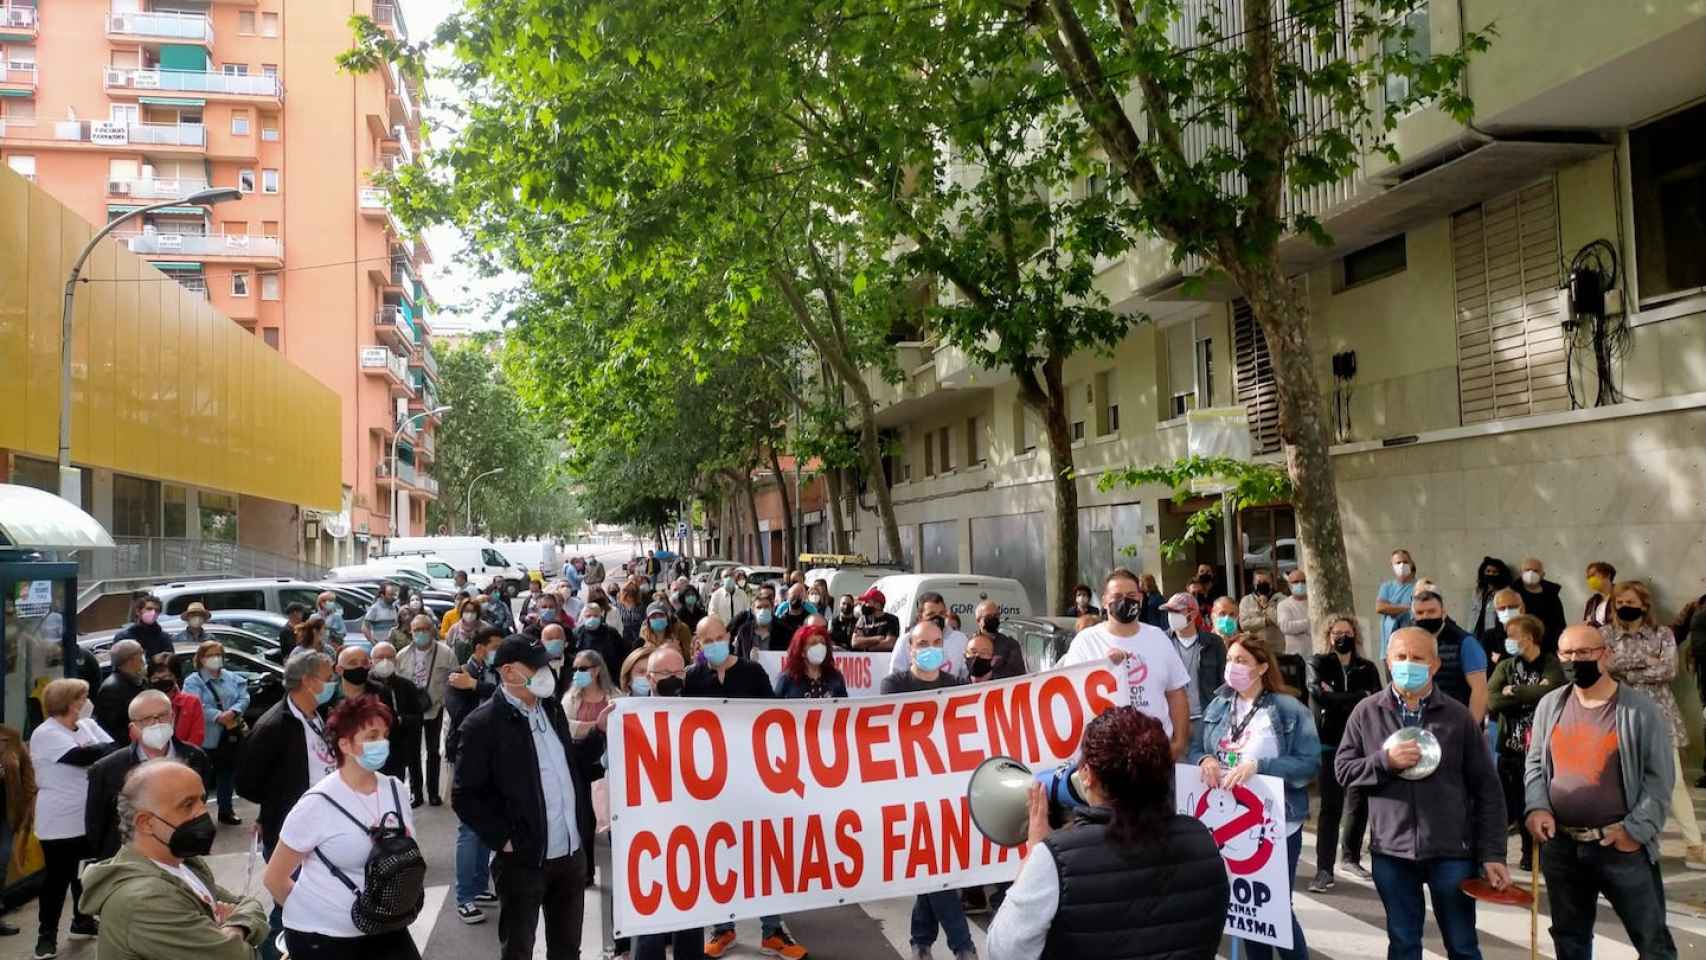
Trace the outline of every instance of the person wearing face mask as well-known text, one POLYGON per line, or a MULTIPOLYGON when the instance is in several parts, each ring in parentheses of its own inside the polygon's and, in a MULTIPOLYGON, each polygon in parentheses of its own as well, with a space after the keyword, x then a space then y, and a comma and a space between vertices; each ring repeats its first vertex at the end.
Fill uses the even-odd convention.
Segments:
MULTIPOLYGON (((1489 682, 1489 713, 1499 721, 1496 758, 1506 803, 1507 825, 1520 825, 1525 817, 1523 804, 1525 767, 1536 705, 1546 695, 1566 684, 1557 657, 1544 651, 1540 645, 1544 629, 1539 620, 1531 616, 1519 615, 1503 622, 1505 655, 1495 668, 1489 682)), ((1520 867, 1525 870, 1532 870, 1532 837, 1522 832, 1520 867)))
POLYGON ((1566 619, 1561 599, 1561 586, 1545 578, 1545 569, 1542 561, 1534 557, 1525 557, 1520 564, 1520 571, 1516 585, 1522 600, 1524 611, 1540 620, 1544 629, 1541 647, 1548 652, 1555 653, 1558 639, 1566 625, 1566 619))
MULTIPOLYGON (((620 632, 606 622, 606 610, 601 604, 589 601, 583 609, 581 618, 572 635, 570 647, 575 651, 588 651, 596 653, 605 664, 620 667, 632 651, 620 632)), ((612 683, 618 678, 611 676, 612 683)))
POLYGON ((536 605, 536 614, 521 632, 536 639, 540 638, 547 627, 555 626, 566 635, 566 631, 574 629, 575 624, 561 608, 561 599, 554 594, 546 593, 540 597, 536 605))
POLYGON ((1442 598, 1430 582, 1424 581, 1418 584, 1412 600, 1413 626, 1435 636, 1435 652, 1441 662, 1432 682, 1440 691, 1468 707, 1477 724, 1486 717, 1487 697, 1487 657, 1482 645, 1446 615, 1442 598))
MULTIPOLYGON (((643 668, 649 656, 657 650, 665 646, 673 647, 686 658, 686 652, 692 648, 692 637, 686 631, 685 626, 672 620, 667 605, 655 601, 650 607, 639 634, 639 642, 623 661, 617 677, 618 683, 625 688, 632 677, 643 668)), ((767 612, 771 609, 765 606, 767 612)))
POLYGON ((806 618, 824 612, 821 607, 810 599, 810 593, 804 584, 795 584, 788 588, 785 602, 778 606, 766 649, 774 651, 785 651, 791 642, 792 636, 805 622, 806 618))
POLYGON ((719 585, 713 592, 709 600, 707 611, 710 615, 714 615, 728 624, 734 623, 736 618, 751 609, 751 599, 744 587, 745 577, 737 574, 725 574, 719 585))
POLYGON ((502 683, 497 694, 475 709, 461 723, 461 761, 456 765, 450 801, 457 815, 496 856, 492 869, 499 905, 500 960, 533 958, 535 934, 543 914, 547 960, 571 960, 580 956, 585 887, 592 870, 591 850, 596 828, 589 789, 594 774, 590 762, 575 749, 567 716, 559 700, 547 650, 518 633, 501 641, 491 663, 502 683))
POLYGON ((173 639, 166 634, 158 622, 163 609, 160 601, 151 595, 144 594, 138 597, 133 605, 131 621, 112 637, 115 644, 127 640, 134 640, 142 646, 146 657, 150 657, 162 653, 171 653, 173 649, 173 639))
POLYGON ((1706 870, 1706 849, 1687 787, 1681 757, 1689 742, 1687 727, 1671 687, 1678 669, 1678 648, 1670 628, 1658 623, 1654 615, 1651 591, 1642 580, 1619 581, 1610 589, 1612 621, 1599 629, 1609 653, 1604 664, 1617 682, 1628 688, 1639 690, 1652 700, 1669 723, 1674 755, 1674 788, 1669 809, 1685 842, 1685 864, 1689 869, 1706 870))
POLYGON ((290 956, 334 960, 419 960, 419 953, 407 928, 367 935, 355 926, 350 910, 364 887, 374 841, 371 831, 381 827, 400 828, 411 837, 415 832, 411 811, 404 801, 402 782, 382 771, 389 759, 394 714, 378 697, 360 696, 340 702, 326 719, 326 737, 337 768, 311 786, 285 820, 277 846, 268 857, 262 881, 276 903, 282 904, 285 936, 290 956))
POLYGON ((1195 599, 1190 593, 1182 592, 1172 596, 1162 607, 1169 624, 1167 634, 1184 667, 1187 678, 1186 692, 1188 700, 1192 744, 1200 739, 1203 710, 1222 684, 1226 658, 1226 640, 1221 636, 1197 629, 1198 613, 1195 599))
MULTIPOLYGON (((967 640, 966 635, 949 622, 947 603, 940 593, 931 591, 918 594, 915 622, 932 620, 942 633, 945 659, 942 669, 946 672, 964 677, 965 652, 967 640)), ((897 644, 891 654, 889 669, 890 674, 901 674, 906 672, 910 665, 911 644, 897 644)))
POLYGON ((1307 589, 1306 577, 1301 568, 1295 568, 1286 574, 1286 595, 1278 601, 1276 613, 1280 632, 1284 640, 1283 654, 1306 659, 1314 653, 1314 642, 1308 612, 1307 589))
POLYGON ((335 593, 331 591, 323 591, 318 596, 316 602, 316 612, 325 622, 325 641, 331 648, 335 649, 343 645, 347 630, 342 608, 335 593))
POLYGON ((1614 678, 1603 634, 1586 624, 1568 627, 1560 638, 1559 653, 1569 684, 1542 697, 1535 709, 1525 777, 1526 830, 1540 845, 1540 866, 1549 900, 1552 934, 1558 958, 1592 957, 1598 898, 1604 895, 1621 921, 1638 957, 1675 958, 1679 953, 1668 928, 1664 888, 1659 869, 1661 836, 1674 787, 1669 721, 1651 698, 1614 678))
POLYGON ((854 630, 858 619, 858 601, 852 594, 843 594, 838 601, 834 615, 830 622, 830 631, 832 646, 836 649, 848 650, 852 648, 854 630))
POLYGON ((1465 610, 1471 612, 1471 619, 1465 624, 1466 628, 1481 644, 1491 662, 1503 655, 1503 631, 1497 616, 1496 596, 1501 591, 1509 589, 1516 581, 1508 565, 1502 559, 1487 556, 1480 562, 1475 586, 1465 610))
POLYGON ((1091 588, 1085 584, 1078 584, 1075 588, 1072 604, 1063 612, 1063 616, 1075 618, 1087 615, 1100 616, 1102 610, 1095 606, 1093 601, 1094 595, 1091 588))
POLYGON ((205 859, 211 851, 217 830, 209 814, 196 771, 175 759, 154 759, 131 770, 114 798, 115 831, 124 843, 112 859, 89 866, 83 873, 83 904, 102 921, 100 955, 135 960, 179 960, 188 956, 205 960, 250 960, 268 932, 266 908, 254 897, 220 886, 205 859))
POLYGON ((1379 654, 1379 661, 1384 663, 1389 639, 1393 631, 1410 625, 1412 617, 1411 607, 1415 585, 1415 564, 1408 550, 1400 548, 1393 551, 1390 557, 1393 579, 1382 582, 1378 588, 1376 610, 1381 619, 1381 634, 1379 654))
POLYGON ((608 710, 621 695, 610 678, 607 664, 596 652, 588 650, 574 653, 563 699, 565 711, 569 719, 570 733, 582 767, 594 773, 594 783, 603 778, 602 760, 606 750, 606 728, 600 723, 608 716, 608 710))
POLYGON ((1321 745, 1319 783, 1321 795, 1321 810, 1317 826, 1316 874, 1308 889, 1313 893, 1329 892, 1336 884, 1335 873, 1340 843, 1340 823, 1346 807, 1351 811, 1342 834, 1346 871, 1362 879, 1372 879, 1360 862, 1368 815, 1365 796, 1343 788, 1334 774, 1334 754, 1343 737, 1345 726, 1352 709, 1366 697, 1378 693, 1382 685, 1377 667, 1360 653, 1360 629, 1353 618, 1340 616, 1329 621, 1324 631, 1325 652, 1316 654, 1311 663, 1309 673, 1316 727, 1321 745))
MULTIPOLYGON (((497 672, 490 666, 505 635, 496 627, 487 627, 475 636, 469 659, 448 678, 446 696, 445 760, 454 765, 460 761, 461 723, 470 712, 491 697, 498 690, 497 672)), ((458 915, 463 923, 472 925, 484 922, 486 917, 483 906, 497 903, 497 896, 490 891, 490 864, 492 855, 469 825, 459 817, 455 858, 455 893, 458 915)))
POLYGON ((44 861, 39 902, 39 934, 35 956, 52 958, 56 954, 59 925, 67 891, 71 892, 73 917, 69 932, 71 939, 88 940, 99 935, 95 918, 81 910, 81 886, 77 878, 78 865, 86 856, 86 806, 90 766, 122 747, 92 720, 86 681, 66 678, 48 681, 41 694, 45 719, 31 732, 28 751, 36 782, 34 831, 41 844, 44 861))
POLYGON ((279 637, 280 655, 277 659, 282 660, 282 655, 290 650, 295 646, 297 633, 296 628, 301 624, 306 621, 311 612, 308 606, 299 602, 293 602, 286 606, 284 613, 286 622, 280 629, 279 637))
POLYGON ((473 596, 462 600, 459 604, 457 618, 444 634, 445 641, 452 649, 454 658, 459 661, 467 660, 475 634, 490 625, 481 620, 479 602, 473 596))
POLYGON ((690 632, 696 630, 698 624, 707 614, 704 604, 697 587, 687 584, 679 591, 677 602, 677 616, 690 632))
MULTIPOLYGON (((1223 640, 1239 632, 1237 603, 1232 598, 1222 596, 1213 602, 1207 629, 1223 640)), ((1199 624, 1199 631, 1205 628, 1199 624)))
MULTIPOLYGON (((1245 633, 1228 638, 1224 682, 1204 709, 1200 738, 1192 743, 1189 760, 1197 764, 1205 787, 1231 789, 1258 775, 1270 775, 1283 780, 1285 815, 1290 830, 1285 840, 1290 876, 1295 876, 1302 849, 1302 831, 1309 807, 1307 788, 1320 769, 1320 744, 1313 716, 1282 676, 1276 655, 1261 636, 1245 633)), ((1302 928, 1294 915, 1292 949, 1277 951, 1280 956, 1305 958, 1309 955, 1302 928)), ((1266 960, 1277 952, 1269 944, 1246 940, 1242 945, 1244 954, 1255 960, 1266 960)))
POLYGON ((828 632, 815 625, 808 625, 796 633, 775 683, 774 696, 781 699, 840 699, 848 696, 844 678, 834 663, 828 632))
POLYGON ((1594 561, 1587 564, 1585 572, 1585 583, 1590 595, 1585 605, 1581 620, 1594 627, 1604 627, 1614 620, 1614 604, 1611 597, 1612 586, 1616 583, 1617 571, 1613 565, 1604 561, 1594 561))
POLYGON ((775 608, 768 592, 762 589, 755 598, 748 614, 730 627, 736 651, 743 659, 750 658, 754 650, 767 650, 771 648, 771 641, 776 629, 775 608))
MULTIPOLYGON (((635 672, 632 685, 635 696, 682 697, 685 687, 685 662, 680 652, 670 645, 655 650, 635 672)), ((633 940, 633 960, 665 960, 666 948, 675 960, 697 960, 704 955, 703 927, 694 927, 666 933, 641 935, 633 940)), ((614 955, 625 956, 627 944, 618 939, 614 955)))
POLYGON ((977 657, 971 655, 971 638, 968 638, 965 659, 965 675, 968 680, 1003 679, 1025 675, 1028 669, 1022 645, 1015 639, 1001 632, 1001 610, 999 602, 984 598, 973 611, 976 628, 972 637, 982 637, 988 644, 977 657))
POLYGON ((420 744, 407 751, 406 764, 412 798, 418 800, 424 793, 432 806, 442 805, 440 786, 441 764, 440 759, 450 675, 459 668, 452 648, 438 639, 430 616, 418 613, 408 624, 410 631, 408 643, 396 648, 394 675, 410 683, 417 692, 420 708, 420 744), (423 771, 420 746, 425 748, 425 763, 423 771))
POLYGON ((398 604, 396 587, 388 582, 380 582, 378 596, 367 609, 363 619, 362 632, 369 645, 388 639, 401 615, 398 604))
POLYGON ((185 626, 173 640, 174 646, 182 644, 198 646, 207 640, 205 626, 209 614, 201 602, 192 602, 184 611, 182 615, 185 626))
POLYGON ((193 660, 194 671, 184 680, 184 691, 199 698, 204 721, 204 734, 200 745, 210 759, 214 773, 214 787, 218 804, 218 819, 221 824, 238 825, 243 821, 235 815, 233 801, 235 773, 243 739, 248 732, 244 716, 250 702, 248 686, 238 674, 224 671, 224 648, 217 641, 208 641, 198 647, 193 660))
POLYGON ((885 611, 886 599, 883 593, 873 586, 858 598, 859 617, 852 631, 850 641, 852 649, 862 651, 890 651, 896 646, 900 633, 899 617, 885 611))
MULTIPOLYGON (((387 641, 375 645, 371 651, 368 678, 369 689, 377 691, 394 715, 390 738, 390 755, 381 772, 401 780, 408 774, 411 764, 419 766, 426 699, 426 693, 412 682, 412 678, 399 674, 397 649, 387 641)), ((419 808, 423 803, 418 776, 411 787, 411 808, 419 808)))
POLYGON ((86 847, 89 860, 104 860, 118 852, 122 841, 116 802, 127 775, 137 766, 150 760, 167 757, 186 764, 206 783, 212 773, 207 755, 197 747, 175 736, 172 705, 167 695, 157 690, 147 690, 131 701, 129 712, 128 749, 117 749, 89 767, 87 800, 84 806, 86 847))
POLYGON ((1479 958, 1475 901, 1460 890, 1462 882, 1480 874, 1497 890, 1509 886, 1503 796, 1476 718, 1455 698, 1441 695, 1434 682, 1442 665, 1434 634, 1417 626, 1396 630, 1387 645, 1390 690, 1363 700, 1352 711, 1335 758, 1335 772, 1341 784, 1364 792, 1368 798, 1374 882, 1386 912, 1389 958, 1419 958, 1422 954, 1425 889, 1430 892, 1436 921, 1449 957, 1479 958), (1419 780, 1398 775, 1422 761, 1422 750, 1415 740, 1401 740, 1386 748, 1387 739, 1403 727, 1422 727, 1437 739, 1441 758, 1435 770, 1419 780))
POLYGON ((123 740, 128 726, 127 708, 133 698, 147 688, 146 675, 146 655, 141 644, 134 639, 115 642, 108 653, 112 671, 101 684, 94 698, 94 721, 114 740, 123 740))
POLYGON ((1141 607, 1138 576, 1126 568, 1115 568, 1105 579, 1103 601, 1109 620, 1077 633, 1065 654, 1054 665, 1058 667, 1108 660, 1126 675, 1132 705, 1160 721, 1172 743, 1175 757, 1183 758, 1188 750, 1191 730, 1188 688, 1190 677, 1176 649, 1164 631, 1138 621, 1141 607))
POLYGON ((147 681, 150 688, 167 696, 173 707, 174 719, 174 736, 188 744, 201 744, 205 737, 205 719, 199 698, 184 691, 179 687, 173 667, 173 658, 169 656, 159 656, 149 665, 147 681))
POLYGON ((1280 599, 1275 592, 1273 572, 1266 570, 1259 570, 1254 573, 1252 591, 1239 600, 1240 632, 1255 633, 1263 636, 1271 650, 1283 650, 1285 641, 1278 622, 1278 607, 1280 599))

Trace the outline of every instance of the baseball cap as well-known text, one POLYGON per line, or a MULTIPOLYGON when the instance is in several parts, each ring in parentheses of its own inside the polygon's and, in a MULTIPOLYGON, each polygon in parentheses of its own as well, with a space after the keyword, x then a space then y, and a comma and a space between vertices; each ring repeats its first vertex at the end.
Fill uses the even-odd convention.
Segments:
POLYGON ((1166 603, 1162 605, 1162 609, 1169 612, 1191 615, 1198 612, 1198 605, 1196 599, 1190 593, 1180 592, 1173 595, 1166 603))
POLYGON ((500 667, 509 663, 520 663, 536 669, 546 666, 551 660, 550 654, 543 645, 523 634, 513 634, 506 637, 499 646, 494 658, 493 667, 500 667))
POLYGON ((872 587, 859 597, 860 604, 870 603, 880 607, 885 606, 886 602, 885 595, 879 590, 874 587, 872 587))
POLYGON ((668 617, 672 611, 662 602, 655 601, 648 606, 646 613, 647 617, 657 615, 668 617))

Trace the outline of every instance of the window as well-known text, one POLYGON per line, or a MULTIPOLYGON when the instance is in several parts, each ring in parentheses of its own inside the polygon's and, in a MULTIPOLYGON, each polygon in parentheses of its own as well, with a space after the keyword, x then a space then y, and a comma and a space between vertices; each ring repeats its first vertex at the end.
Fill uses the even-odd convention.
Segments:
POLYGON ((260 118, 261 137, 262 141, 276 142, 280 139, 279 122, 278 116, 273 114, 262 114, 260 118))
POLYGON ((938 455, 942 473, 951 472, 954 468, 952 452, 951 427, 943 427, 937 431, 938 447, 938 455))
MULTIPOLYGON (((1395 58, 1402 57, 1414 63, 1419 63, 1431 56, 1430 23, 1425 3, 1405 17, 1398 32, 1382 42, 1382 52, 1385 56, 1395 58)), ((1387 104, 1400 104, 1410 96, 1410 77, 1399 75, 1388 75, 1385 79, 1385 97, 1387 104)))
POLYGON ((1086 435, 1085 422, 1082 418, 1071 422, 1071 440, 1074 444, 1083 442, 1086 435))
POLYGON ((220 225, 220 232, 225 235, 230 236, 240 236, 248 234, 248 221, 222 221, 220 225))
POLYGON ((36 159, 34 155, 27 155, 13 154, 7 157, 7 166, 15 172, 33 181, 36 175, 36 159))
POLYGON ((184 538, 188 536, 187 527, 188 518, 187 501, 187 491, 185 487, 171 484, 162 484, 163 537, 171 538, 184 538))
POLYGON ((235 271, 231 274, 232 288, 231 292, 233 297, 245 298, 249 296, 249 274, 245 271, 235 271))
POLYGON ((934 433, 927 431, 924 436, 924 477, 931 477, 935 475, 935 454, 936 446, 934 433))
POLYGON ((1022 400, 1014 400, 1013 405, 1014 431, 1014 445, 1021 455, 1034 452, 1037 446, 1038 430, 1034 418, 1022 400))
POLYGON ((248 136, 250 132, 250 120, 248 112, 243 110, 233 110, 231 117, 231 133, 235 136, 248 136))
POLYGON ((1206 405, 1205 396, 1198 387, 1196 358, 1197 320, 1193 319, 1163 329, 1165 368, 1163 379, 1163 418, 1168 420, 1180 418, 1190 411, 1206 405))
POLYGON ((1339 292, 1403 272, 1407 265, 1406 237, 1403 233, 1344 256, 1338 262, 1335 278, 1335 292, 1339 292))
POLYGON ((262 221, 262 235, 269 237, 278 237, 280 234, 278 221, 262 221))
POLYGON ((261 66, 261 72, 264 77, 275 78, 278 76, 278 65, 263 63, 261 66))
POLYGON ((222 73, 226 76, 248 76, 248 68, 247 64, 235 63, 227 63, 222 65, 222 73))
POLYGON ((986 439, 984 435, 984 423, 981 417, 974 416, 967 419, 966 426, 966 460, 969 467, 980 467, 985 465, 987 456, 986 439))
POLYGON ((261 27, 261 35, 267 37, 277 37, 279 33, 279 15, 275 12, 263 12, 260 19, 261 27))
POLYGON ((263 340, 266 346, 270 347, 276 351, 280 348, 280 341, 279 328, 275 327, 263 327, 262 332, 263 340))
POLYGON ((1706 245, 1706 154, 1706 143, 1700 138, 1701 125, 1706 123, 1706 104, 1698 105, 1629 132, 1635 245, 1635 274, 1638 302, 1644 303, 1706 290, 1706 260, 1700 255, 1706 245))
POLYGON ((262 171, 262 192, 267 193, 279 193, 279 171, 274 168, 264 168, 262 171))
POLYGON ((264 301, 276 301, 280 299, 281 281, 280 274, 276 272, 266 272, 259 275, 260 285, 260 298, 264 301))
POLYGON ((1117 399, 1114 394, 1114 384, 1112 371, 1104 371, 1095 375, 1093 382, 1093 401, 1095 405, 1096 434, 1099 438, 1118 433, 1119 428, 1118 413, 1119 409, 1117 399))
POLYGON ((1265 336, 1254 319, 1252 310, 1247 300, 1239 299, 1233 305, 1233 345, 1235 364, 1236 401, 1245 406, 1251 435, 1253 454, 1263 454, 1278 451, 1281 446, 1277 390, 1265 336))
POLYGON ((238 32, 242 35, 254 35, 256 32, 256 15, 254 11, 239 11, 238 16, 238 32))
POLYGON ((240 169, 238 176, 238 181, 237 185, 239 190, 244 193, 252 193, 255 189, 255 177, 253 169, 240 169))

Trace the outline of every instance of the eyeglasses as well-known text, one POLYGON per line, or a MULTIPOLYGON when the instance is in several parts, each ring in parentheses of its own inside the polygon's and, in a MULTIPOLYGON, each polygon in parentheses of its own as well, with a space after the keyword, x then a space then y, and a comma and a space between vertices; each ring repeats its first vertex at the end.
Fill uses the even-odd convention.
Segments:
POLYGON ((1560 659, 1564 661, 1580 661, 1594 658, 1597 654, 1606 649, 1604 645, 1594 647, 1574 650, 1567 650, 1559 649, 1558 654, 1560 659))
POLYGON ((173 722, 173 717, 171 713, 144 716, 136 718, 132 721, 140 727, 146 727, 163 723, 169 723, 173 722))

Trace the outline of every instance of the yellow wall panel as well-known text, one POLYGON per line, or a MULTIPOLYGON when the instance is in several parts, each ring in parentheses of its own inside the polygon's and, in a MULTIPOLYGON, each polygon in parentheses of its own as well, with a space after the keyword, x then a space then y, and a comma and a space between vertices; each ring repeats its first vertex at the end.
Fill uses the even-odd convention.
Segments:
MULTIPOLYGON (((336 393, 293 365, 196 295, 108 239, 99 244, 84 269, 91 282, 79 285, 73 332, 73 460, 81 465, 331 510, 341 505, 341 401, 336 393)), ((48 195, 8 169, 0 168, 0 248, 10 254, 0 258, 0 412, 0 446, 50 460, 57 452, 61 301, 65 274, 93 229, 48 195)))

